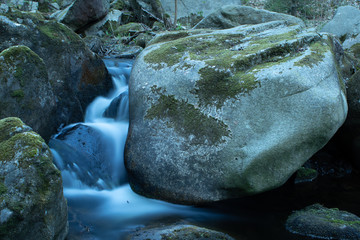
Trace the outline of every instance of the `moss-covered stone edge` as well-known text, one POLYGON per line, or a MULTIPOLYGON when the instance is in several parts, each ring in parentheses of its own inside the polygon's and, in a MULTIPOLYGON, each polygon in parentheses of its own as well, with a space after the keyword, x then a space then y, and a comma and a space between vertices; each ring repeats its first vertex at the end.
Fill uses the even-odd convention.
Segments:
POLYGON ((152 120, 157 119, 166 121, 167 126, 174 128, 177 133, 182 136, 190 139, 190 143, 194 144, 217 145, 223 143, 227 137, 230 137, 230 131, 225 123, 213 117, 206 115, 193 105, 183 100, 176 99, 174 95, 169 95, 163 90, 155 85, 152 88, 153 94, 157 95, 157 100, 152 103, 150 108, 146 111, 145 119, 152 120))

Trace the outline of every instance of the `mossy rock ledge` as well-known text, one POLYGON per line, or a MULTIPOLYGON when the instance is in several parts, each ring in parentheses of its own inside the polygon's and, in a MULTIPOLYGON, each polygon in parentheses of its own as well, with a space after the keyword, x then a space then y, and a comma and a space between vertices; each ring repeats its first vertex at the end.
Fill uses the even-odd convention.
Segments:
POLYGON ((314 204, 303 209, 295 212, 291 214, 287 220, 286 225, 286 229, 292 233, 309 237, 319 239, 332 239, 353 240, 360 239, 360 218, 354 214, 334 208, 327 208, 319 204, 314 204))
POLYGON ((0 239, 8 240, 19 239, 29 239, 33 240, 44 239, 64 240, 68 232, 67 211, 67 204, 63 194, 61 174, 56 168, 52 161, 52 154, 42 138, 18 118, 5 118, 0 121, 0 239))
POLYGON ((159 35, 139 56, 134 64, 129 84, 130 114, 130 125, 126 148, 125 160, 131 186, 136 192, 146 196, 179 203, 194 204, 215 201, 260 193, 280 186, 316 152, 325 145, 345 120, 347 109, 344 83, 338 71, 338 65, 333 54, 333 41, 327 36, 304 30, 300 25, 289 25, 284 21, 276 21, 255 25, 246 25, 224 30, 200 30, 159 35))

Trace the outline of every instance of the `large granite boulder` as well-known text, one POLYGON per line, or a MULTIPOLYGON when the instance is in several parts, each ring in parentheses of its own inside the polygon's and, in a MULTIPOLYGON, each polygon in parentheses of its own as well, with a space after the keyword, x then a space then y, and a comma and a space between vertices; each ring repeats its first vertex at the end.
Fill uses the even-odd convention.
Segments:
MULTIPOLYGON (((56 132, 57 127, 62 124, 67 125, 72 122, 78 122, 83 120, 84 111, 87 106, 96 96, 107 93, 112 86, 111 79, 101 58, 90 51, 80 37, 63 24, 52 21, 45 20, 41 15, 22 12, 11 12, 0 17, 0 52, 14 45, 23 45, 28 47, 40 57, 43 62, 39 66, 45 64, 47 74, 54 93, 56 97, 57 107, 55 114, 50 112, 41 116, 51 119, 52 123, 50 129, 47 134, 43 136, 47 139, 50 135, 56 132)), ((25 79, 30 76, 24 76, 24 73, 31 71, 42 71, 38 70, 23 69, 23 74, 20 70, 14 73, 25 79)), ((22 65, 32 66, 31 64, 22 63, 22 65)), ((49 129, 47 125, 43 129, 49 129)), ((18 108, 24 107, 19 105, 18 108)), ((4 91, 2 87, 0 91, 4 91)))
POLYGON ((325 145, 345 120, 347 109, 344 84, 338 71, 333 51, 333 41, 332 37, 305 30, 299 25, 289 25, 284 21, 276 21, 262 24, 242 26, 224 30, 186 32, 159 36, 138 57, 133 67, 129 83, 130 115, 130 125, 126 148, 126 166, 128 170, 130 184, 134 191, 146 196, 174 202, 191 204, 214 201, 259 193, 280 186, 316 152, 325 145))
POLYGON ((63 10, 57 13, 53 16, 59 21, 65 24, 75 31, 80 31, 103 18, 108 14, 110 7, 110 0, 75 0, 73 3, 63 10))
POLYGON ((303 20, 293 16, 280 13, 273 12, 261 9, 258 9, 247 6, 233 5, 227 5, 218 9, 212 13, 199 22, 194 28, 197 29, 203 28, 218 29, 223 29, 232 28, 240 25, 251 24, 258 24, 273 21, 283 20, 288 22, 288 24, 298 24, 305 27, 303 20))
POLYGON ((52 162, 52 155, 48 147, 40 136, 34 132, 18 118, 8 118, 0 120, 0 212, 0 238, 5 240, 16 239, 27 239, 32 240, 45 239, 64 240, 68 232, 67 213, 67 205, 63 193, 61 175, 52 162))
POLYGON ((14 46, 4 50, 0 54, 0 118, 15 116, 19 117, 44 137, 50 137, 50 134, 53 121, 50 117, 38 117, 41 116, 53 116, 56 112, 56 100, 50 83, 48 77, 45 64, 43 60, 39 56, 26 46, 14 46))

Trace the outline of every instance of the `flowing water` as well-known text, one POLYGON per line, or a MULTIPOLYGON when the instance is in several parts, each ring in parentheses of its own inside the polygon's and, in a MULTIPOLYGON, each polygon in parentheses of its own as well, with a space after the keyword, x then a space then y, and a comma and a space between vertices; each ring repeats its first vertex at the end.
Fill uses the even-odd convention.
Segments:
POLYGON ((129 231, 160 218, 177 218, 202 221, 200 219, 206 219, 215 214, 191 207, 172 204, 143 197, 134 193, 127 182, 123 156, 129 122, 128 117, 128 81, 132 64, 132 60, 104 60, 109 72, 112 76, 114 88, 107 97, 98 97, 88 106, 84 123, 71 125, 66 127, 50 141, 56 165, 62 172, 65 196, 68 200, 69 210, 70 238, 75 239, 122 239, 129 231), (101 172, 97 173, 88 168, 89 163, 83 163, 89 160, 76 153, 77 149, 74 149, 62 142, 60 136, 68 134, 79 126, 86 126, 101 134, 102 145, 106 149, 102 160, 107 161, 102 163, 100 168, 105 165, 108 170, 101 176, 101 172), (113 101, 120 96, 120 101, 116 107, 115 116, 109 117, 103 116, 113 101), (88 184, 88 180, 96 174, 100 177, 95 184, 88 184))
POLYGON ((158 223, 162 224, 183 221, 228 233, 236 239, 245 240, 272 239, 283 240, 297 240, 310 239, 293 235, 285 231, 284 224, 292 210, 300 209, 315 203, 321 203, 328 207, 337 207, 360 215, 358 204, 360 200, 359 177, 345 179, 341 181, 337 179, 320 180, 315 184, 286 185, 280 189, 253 197, 227 201, 210 205, 205 208, 198 208, 172 204, 161 201, 145 198, 134 193, 127 182, 123 156, 129 122, 128 105, 128 82, 132 65, 132 60, 103 60, 113 78, 114 88, 107 97, 98 97, 88 106, 84 123, 73 124, 64 128, 61 132, 54 136, 50 143, 56 164, 62 172, 65 196, 68 200, 70 233, 69 240, 75 239, 94 240, 113 240, 124 239, 127 234, 141 227, 158 223))

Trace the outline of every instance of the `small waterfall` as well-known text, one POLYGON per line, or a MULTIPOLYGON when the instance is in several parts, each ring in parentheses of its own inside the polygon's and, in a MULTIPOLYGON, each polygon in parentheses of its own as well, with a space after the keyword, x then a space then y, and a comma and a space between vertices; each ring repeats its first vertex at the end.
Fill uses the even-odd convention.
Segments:
POLYGON ((69 210, 70 235, 77 239, 121 239, 129 231, 150 222, 162 216, 177 216, 182 218, 206 218, 211 214, 188 206, 182 206, 145 198, 134 193, 127 182, 123 156, 129 122, 128 95, 128 82, 132 65, 132 60, 104 60, 106 66, 113 79, 114 88, 107 97, 98 97, 88 106, 84 123, 73 124, 66 127, 59 133, 54 136, 49 143, 53 153, 55 163, 62 173, 65 196, 68 200, 69 210))

